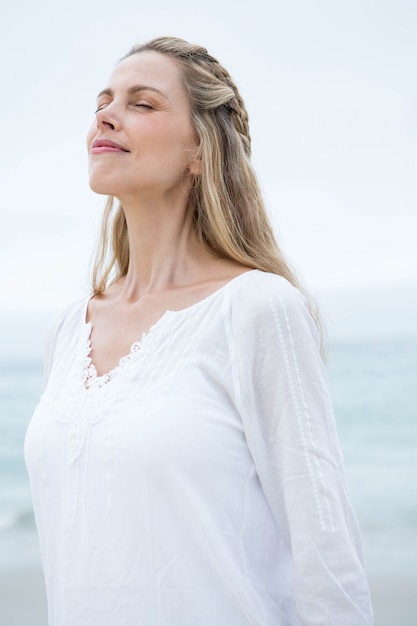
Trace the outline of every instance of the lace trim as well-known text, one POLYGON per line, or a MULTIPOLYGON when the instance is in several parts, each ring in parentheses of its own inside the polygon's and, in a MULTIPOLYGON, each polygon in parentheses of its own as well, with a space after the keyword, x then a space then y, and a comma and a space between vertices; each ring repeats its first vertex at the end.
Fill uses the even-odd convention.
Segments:
POLYGON ((78 459, 86 445, 91 427, 101 421, 105 414, 110 418, 112 413, 111 407, 121 399, 125 402, 135 401, 157 385, 167 381, 173 376, 180 361, 177 351, 185 353, 187 345, 191 345, 193 338, 192 330, 195 326, 194 315, 190 315, 186 322, 169 310, 151 328, 141 339, 133 343, 129 353, 121 358, 117 366, 104 375, 99 376, 90 356, 92 324, 83 323, 80 329, 80 334, 74 358, 69 368, 65 358, 60 365, 58 377, 54 386, 54 392, 47 394, 45 401, 49 403, 57 421, 66 425, 66 447, 68 464, 72 464, 78 459), (135 365, 141 359, 140 367, 135 365), (147 366, 142 367, 146 358, 147 366), (169 359, 169 354, 176 360, 169 359), (157 363, 156 368, 150 363, 157 363), (182 326, 182 332, 177 333, 182 326))
POLYGON ((83 384, 87 390, 98 389, 107 384, 117 376, 121 370, 128 366, 132 362, 136 360, 137 356, 142 350, 144 344, 149 334, 144 332, 141 339, 134 342, 128 354, 121 357, 118 364, 108 372, 99 376, 90 355, 92 349, 91 342, 91 338, 92 326, 90 322, 85 325, 85 335, 82 342, 83 348, 82 350, 84 355, 82 365, 82 372, 81 376, 83 384))
POLYGON ((118 435, 117 425, 111 424, 115 413, 113 407, 121 402, 127 406, 133 406, 144 396, 157 390, 162 391, 168 387, 203 326, 203 319, 207 316, 210 309, 209 303, 215 304, 219 299, 210 297, 205 300, 205 306, 193 306, 181 311, 168 311, 137 341, 132 344, 129 354, 122 357, 117 366, 107 373, 99 376, 90 356, 92 324, 82 321, 75 349, 70 344, 68 353, 64 350, 52 373, 54 381, 44 399, 58 422, 66 425, 66 448, 68 464, 74 464, 86 447, 92 427, 106 417, 107 429, 115 428, 116 435, 106 437, 108 449, 106 455, 108 459, 113 458, 116 454, 118 435))
POLYGON ((99 376, 90 356, 91 348, 91 338, 92 325, 88 323, 81 327, 78 357, 74 360, 74 364, 66 379, 66 383, 62 384, 61 393, 54 399, 57 415, 57 421, 67 425, 67 459, 69 464, 73 464, 81 454, 85 446, 89 428, 103 419, 104 407, 108 408, 117 398, 117 394, 107 393, 104 399, 102 393, 109 382, 117 378, 121 371, 127 370, 131 363, 135 362, 140 354, 144 353, 144 346, 156 326, 163 327, 162 318, 148 332, 142 335, 142 339, 133 343, 129 353, 121 358, 118 365, 106 374, 99 376))

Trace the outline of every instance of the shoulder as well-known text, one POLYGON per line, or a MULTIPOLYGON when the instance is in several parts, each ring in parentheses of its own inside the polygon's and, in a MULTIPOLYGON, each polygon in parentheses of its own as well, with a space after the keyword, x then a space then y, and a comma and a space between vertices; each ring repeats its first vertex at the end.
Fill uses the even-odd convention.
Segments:
POLYGON ((46 337, 45 346, 45 364, 46 374, 51 368, 52 362, 58 345, 62 343, 66 343, 76 337, 81 326, 85 321, 85 314, 88 302, 90 298, 85 297, 81 299, 73 302, 58 313, 52 319, 49 325, 46 337))
POLYGON ((294 286, 287 280, 281 276, 274 274, 265 272, 258 270, 254 270, 246 273, 236 285, 232 295, 232 307, 235 309, 236 313, 240 311, 244 317, 257 317, 279 310, 308 313, 308 305, 305 297, 298 288, 294 286))
POLYGON ((283 277, 275 274, 255 270, 246 274, 233 291, 231 303, 231 316, 232 326, 236 333, 243 333, 247 340, 252 336, 269 338, 276 337, 277 333, 284 336, 297 335, 309 336, 317 346, 319 339, 319 334, 315 323, 312 317, 307 299, 302 292, 283 277))
POLYGON ((73 302, 59 312, 53 317, 49 326, 48 335, 51 337, 59 335, 64 330, 74 330, 76 326, 79 326, 85 319, 85 313, 90 297, 85 297, 73 302))

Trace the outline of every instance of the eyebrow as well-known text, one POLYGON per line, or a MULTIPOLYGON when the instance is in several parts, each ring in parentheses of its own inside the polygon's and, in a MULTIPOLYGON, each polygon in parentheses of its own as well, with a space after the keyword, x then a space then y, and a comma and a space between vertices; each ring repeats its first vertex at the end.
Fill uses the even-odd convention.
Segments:
MULTIPOLYGON (((127 90, 128 95, 130 96, 134 95, 138 92, 143 91, 152 91, 157 93, 165 97, 166 97, 164 93, 155 87, 143 85, 134 85, 127 90)), ((109 88, 105 88, 97 94, 97 98, 102 97, 100 96, 106 95, 110 97, 114 97, 114 91, 109 88)))

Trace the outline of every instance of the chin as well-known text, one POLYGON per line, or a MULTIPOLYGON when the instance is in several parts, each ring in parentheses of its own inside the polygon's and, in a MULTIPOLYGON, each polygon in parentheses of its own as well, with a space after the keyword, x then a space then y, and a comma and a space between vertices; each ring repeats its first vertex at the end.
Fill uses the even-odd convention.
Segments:
POLYGON ((96 183, 98 184, 93 183, 90 181, 89 185, 92 191, 97 194, 102 195, 114 195, 112 191, 111 192, 109 186, 101 184, 96 183))
POLYGON ((89 185, 92 191, 98 194, 103 195, 110 195, 114 196, 120 191, 119 187, 115 182, 111 180, 111 177, 95 174, 90 173, 89 180, 89 185))

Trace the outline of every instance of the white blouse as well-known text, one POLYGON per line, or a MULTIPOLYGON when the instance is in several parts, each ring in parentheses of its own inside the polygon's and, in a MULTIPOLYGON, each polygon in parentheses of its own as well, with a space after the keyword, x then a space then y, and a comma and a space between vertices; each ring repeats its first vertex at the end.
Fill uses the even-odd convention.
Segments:
POLYGON ((109 374, 98 376, 89 357, 91 324, 86 323, 87 300, 70 307, 51 329, 47 349, 48 384, 28 428, 25 449, 46 580, 50 626, 359 626, 372 624, 372 612, 362 560, 358 525, 349 501, 325 373, 319 353, 317 333, 301 294, 282 277, 254 270, 237 277, 210 296, 186 309, 166 312, 109 374))

